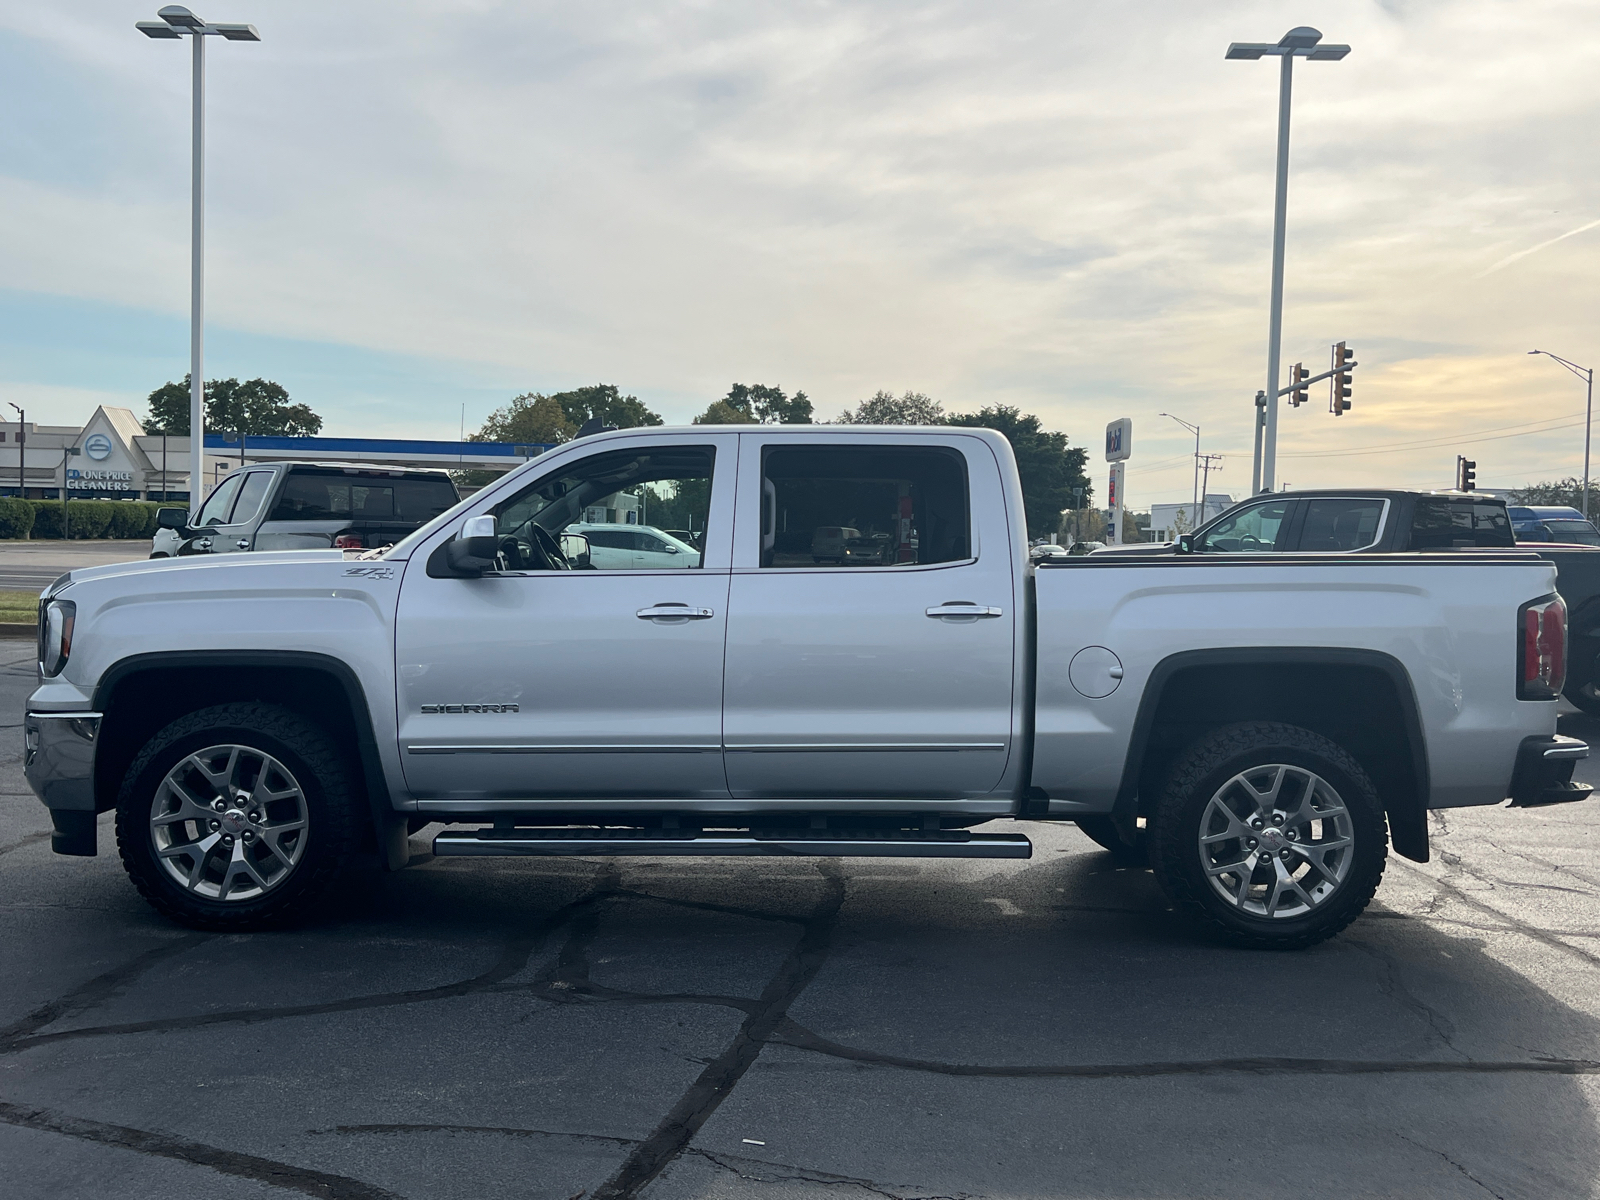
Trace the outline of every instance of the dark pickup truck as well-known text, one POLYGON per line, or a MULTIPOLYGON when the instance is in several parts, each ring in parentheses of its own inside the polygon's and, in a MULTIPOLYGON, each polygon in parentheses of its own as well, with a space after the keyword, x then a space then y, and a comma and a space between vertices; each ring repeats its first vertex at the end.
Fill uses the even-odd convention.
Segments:
POLYGON ((1465 492, 1428 492, 1375 489, 1337 489, 1319 491, 1283 492, 1251 497, 1173 543, 1119 547, 1096 551, 1095 555, 1354 553, 1526 548, 1558 566, 1558 591, 1568 608, 1568 666, 1564 696, 1585 713, 1600 713, 1600 547, 1517 541, 1505 501, 1497 497, 1465 492))

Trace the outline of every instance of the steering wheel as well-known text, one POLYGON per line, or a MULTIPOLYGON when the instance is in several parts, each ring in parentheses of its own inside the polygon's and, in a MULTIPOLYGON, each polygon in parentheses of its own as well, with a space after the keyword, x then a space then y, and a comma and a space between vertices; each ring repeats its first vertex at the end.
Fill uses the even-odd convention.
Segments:
POLYGON ((1261 542, 1255 535, 1242 535, 1239 541, 1241 551, 1249 551, 1253 550, 1258 551, 1261 549, 1261 542))
POLYGON ((542 563, 536 561, 533 565, 534 569, 559 570, 572 570, 572 565, 562 552, 556 539, 547 531, 534 524, 531 528, 533 555, 535 559, 544 559, 542 563))

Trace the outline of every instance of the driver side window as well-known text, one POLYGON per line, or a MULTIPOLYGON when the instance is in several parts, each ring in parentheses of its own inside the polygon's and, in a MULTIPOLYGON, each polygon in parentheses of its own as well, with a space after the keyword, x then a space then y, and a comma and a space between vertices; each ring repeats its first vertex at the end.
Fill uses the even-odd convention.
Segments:
POLYGON ((1196 552, 1249 553, 1272 552, 1284 549, 1288 531, 1287 517, 1292 501, 1284 500, 1256 505, 1225 517, 1197 540, 1196 552))
POLYGON ((697 569, 710 501, 715 452, 712 446, 649 446, 596 453, 543 477, 492 510, 504 569, 514 571, 566 569, 556 556, 564 547, 575 570, 697 569))

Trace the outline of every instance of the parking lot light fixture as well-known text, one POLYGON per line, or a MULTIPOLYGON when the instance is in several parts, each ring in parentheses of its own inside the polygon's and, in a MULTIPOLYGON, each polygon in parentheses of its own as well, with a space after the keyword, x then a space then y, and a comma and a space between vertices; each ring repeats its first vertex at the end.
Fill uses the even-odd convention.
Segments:
POLYGON ((1258 60, 1264 57, 1279 57, 1280 75, 1273 246, 1269 322, 1269 337, 1265 419, 1261 450, 1253 471, 1254 487, 1268 492, 1274 490, 1279 379, 1288 166, 1288 152, 1293 58, 1302 57, 1315 61, 1341 61, 1352 49, 1346 44, 1323 44, 1321 32, 1311 27, 1297 27, 1288 31, 1276 44, 1232 43, 1225 56, 1227 60, 1258 60))
POLYGON ((1589 493, 1593 387, 1594 371, 1592 367, 1584 368, 1553 353, 1536 349, 1527 352, 1531 355, 1544 355, 1553 359, 1587 382, 1587 390, 1584 452, 1583 492, 1582 511, 1584 519, 1588 521, 1590 514, 1590 502, 1589 493))
POLYGON ((185 7, 171 4, 158 10, 158 21, 136 21, 136 29, 155 40, 176 40, 188 35, 192 41, 191 314, 190 397, 190 510, 197 513, 204 494, 204 416, 203 311, 204 258, 204 47, 206 36, 218 36, 231 41, 260 41, 255 26, 241 23, 210 24, 185 7))
POLYGON ((1197 513, 1203 504, 1203 497, 1200 486, 1200 425, 1192 424, 1169 413, 1163 412, 1156 415, 1169 417, 1194 434, 1195 438, 1194 465, 1194 500, 1191 506, 1190 514, 1191 529, 1198 527, 1197 513))

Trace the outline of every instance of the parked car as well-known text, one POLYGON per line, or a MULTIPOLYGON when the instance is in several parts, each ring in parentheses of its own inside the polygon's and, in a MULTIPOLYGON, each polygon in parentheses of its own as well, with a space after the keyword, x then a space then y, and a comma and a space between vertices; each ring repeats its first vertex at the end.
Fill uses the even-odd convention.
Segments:
POLYGON ((846 526, 820 526, 814 530, 810 552, 815 563, 841 563, 845 561, 847 545, 851 539, 859 539, 861 535, 858 529, 846 526))
POLYGON ((281 462, 254 464, 235 470, 212 491, 194 517, 181 508, 162 509, 158 516, 158 530, 153 540, 151 558, 290 549, 373 549, 394 544, 459 502, 457 491, 447 472, 331 463, 281 462))
POLYGON ((1356 555, 1087 555, 1029 565, 1016 464, 1007 440, 987 428, 775 426, 628 429, 574 440, 527 463, 382 553, 355 563, 334 550, 121 564, 70 571, 41 597, 40 684, 25 705, 25 775, 52 813, 57 853, 94 855, 97 812, 114 809, 122 863, 143 895, 168 917, 204 929, 255 930, 312 911, 363 845, 392 870, 409 862, 408 831, 442 821, 436 856, 727 855, 1029 858, 1026 833, 970 830, 993 820, 1073 821, 1104 844, 1135 850, 1143 838, 1165 894, 1246 945, 1299 948, 1338 933, 1368 905, 1393 850, 1426 861, 1430 808, 1581 800, 1591 789, 1570 780, 1585 743, 1555 733, 1566 636, 1554 565, 1527 550, 1356 555), (559 535, 604 496, 659 481, 693 482, 708 506, 703 570, 572 570, 559 535), (775 552, 779 529, 845 528, 845 511, 910 521, 919 535, 894 566, 823 569, 775 552))
POLYGON ((662 531, 669 536, 698 551, 703 550, 703 530, 699 531, 670 529, 662 531))
POLYGON ((1081 541, 1075 541, 1067 551, 1067 555, 1074 557, 1089 555, 1106 548, 1107 544, 1099 541, 1081 541))
MULTIPOLYGON (((1600 549, 1586 544, 1527 543, 1514 533, 1514 513, 1533 511, 1481 493, 1350 489, 1273 493, 1241 502, 1175 543, 1103 549, 1095 557, 1354 553, 1365 554, 1450 550, 1506 550, 1522 544, 1559 567, 1557 588, 1568 608, 1571 633, 1565 687, 1566 699, 1587 712, 1600 714, 1600 549)), ((1576 510, 1557 510, 1581 519, 1576 510)))
POLYGON ((586 536, 588 540, 591 565, 598 570, 678 569, 699 566, 701 555, 694 547, 665 531, 652 526, 588 523, 580 523, 567 525, 562 532, 586 536))
POLYGON ((1600 532, 1578 509, 1566 506, 1538 506, 1508 505, 1507 510, 1517 542, 1558 543, 1600 546, 1600 532))
POLYGON ((1030 560, 1036 563, 1048 559, 1056 557, 1066 557, 1070 554, 1067 547, 1057 544, 1043 542, 1030 547, 1029 554, 1030 560))

